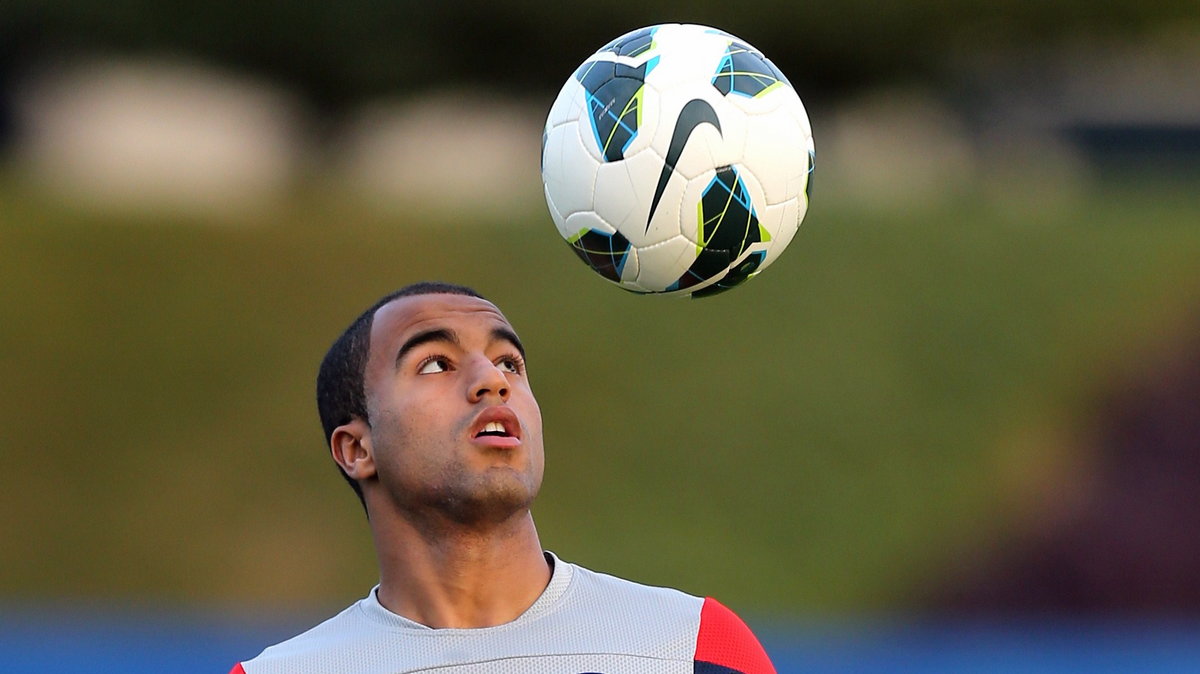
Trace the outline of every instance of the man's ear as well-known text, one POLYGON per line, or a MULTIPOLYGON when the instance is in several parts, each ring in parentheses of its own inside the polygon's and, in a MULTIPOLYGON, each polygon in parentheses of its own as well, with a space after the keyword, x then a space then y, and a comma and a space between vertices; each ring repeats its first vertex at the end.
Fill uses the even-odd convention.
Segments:
POLYGON ((376 473, 369 425, 364 420, 356 418, 348 423, 335 428, 330 437, 330 446, 332 458, 349 478, 361 481, 374 477, 376 473))

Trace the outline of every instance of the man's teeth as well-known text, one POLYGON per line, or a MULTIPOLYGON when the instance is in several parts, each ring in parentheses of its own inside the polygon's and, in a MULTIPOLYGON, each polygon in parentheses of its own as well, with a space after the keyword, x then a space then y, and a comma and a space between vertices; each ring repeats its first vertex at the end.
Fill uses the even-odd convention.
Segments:
POLYGON ((507 434, 502 423, 498 422, 489 422, 480 432, 481 434, 486 433, 492 433, 507 434))

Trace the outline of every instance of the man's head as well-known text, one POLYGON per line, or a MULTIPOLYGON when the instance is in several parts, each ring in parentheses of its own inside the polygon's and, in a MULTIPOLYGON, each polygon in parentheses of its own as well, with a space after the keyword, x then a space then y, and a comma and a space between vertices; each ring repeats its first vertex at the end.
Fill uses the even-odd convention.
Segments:
POLYGON ((441 501, 438 507, 459 508, 464 519, 492 498, 529 502, 541 484, 542 456, 540 414, 525 376, 523 350, 510 324, 496 307, 468 287, 441 283, 417 283, 387 295, 358 317, 330 348, 319 370, 317 399, 321 421, 336 462, 365 505, 364 484, 379 484, 392 500, 414 499, 402 507, 422 507, 421 500, 441 501))

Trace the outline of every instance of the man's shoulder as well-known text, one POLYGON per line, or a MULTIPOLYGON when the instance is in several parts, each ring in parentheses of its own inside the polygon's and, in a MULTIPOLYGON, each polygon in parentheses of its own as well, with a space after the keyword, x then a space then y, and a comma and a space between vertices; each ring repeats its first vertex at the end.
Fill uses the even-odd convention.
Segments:
POLYGON ((674 588, 641 583, 606 573, 594 571, 579 565, 571 565, 574 569, 572 587, 573 591, 581 594, 588 600, 617 605, 646 605, 652 609, 675 608, 686 611, 699 611, 703 598, 689 594, 674 588))
MULTIPOLYGON (((301 633, 267 648, 254 658, 242 664, 245 674, 254 674, 260 671, 274 671, 279 666, 287 667, 286 663, 297 662, 314 663, 344 651, 347 646, 362 640, 364 634, 372 629, 372 623, 362 615, 360 600, 333 616, 301 633)), ((243 674, 236 669, 231 674, 243 674)))
POLYGON ((703 599, 669 587, 644 584, 606 573, 597 572, 578 565, 571 565, 571 583, 555 607, 551 620, 559 626, 578 634, 591 634, 594 638, 644 644, 648 648, 655 644, 666 643, 695 634, 698 628, 703 599))
POLYGON ((668 626, 663 638, 673 632, 690 636, 695 672, 719 672, 725 674, 774 674, 773 665, 754 633, 736 613, 711 597, 700 597, 670 588, 643 584, 576 566, 576 576, 579 580, 580 590, 589 596, 585 604, 606 606, 605 613, 622 616, 636 632, 641 634, 668 626))
POLYGON ((721 672, 739 674, 775 674, 775 669, 760 642, 746 623, 731 610, 711 597, 704 599, 696 641, 694 659, 697 672, 721 672))

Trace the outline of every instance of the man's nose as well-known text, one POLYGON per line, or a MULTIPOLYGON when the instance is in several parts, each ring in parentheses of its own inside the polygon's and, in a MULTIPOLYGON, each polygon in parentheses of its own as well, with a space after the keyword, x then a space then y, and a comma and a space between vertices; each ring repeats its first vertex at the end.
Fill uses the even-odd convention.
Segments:
POLYGON ((478 358, 473 365, 473 376, 468 391, 469 400, 473 403, 482 401, 490 395, 498 396, 501 402, 505 402, 509 399, 510 389, 505 372, 497 365, 483 358, 478 358))

